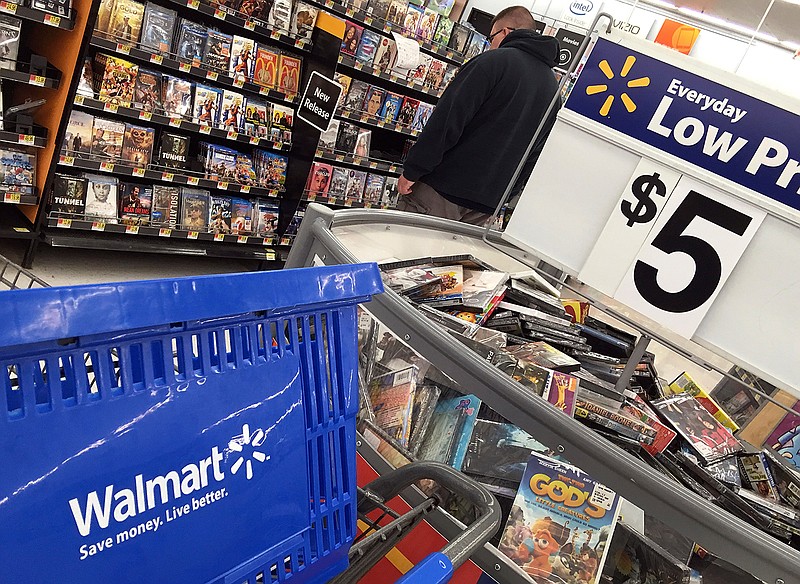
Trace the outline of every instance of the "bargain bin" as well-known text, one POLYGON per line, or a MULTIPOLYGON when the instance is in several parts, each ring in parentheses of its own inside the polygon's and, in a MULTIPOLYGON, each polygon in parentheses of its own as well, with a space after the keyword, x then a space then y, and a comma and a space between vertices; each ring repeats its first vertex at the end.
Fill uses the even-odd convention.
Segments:
MULTIPOLYGON (((379 484, 358 494, 355 473, 355 417, 358 407, 356 306, 383 289, 374 263, 268 272, 0 292, 0 371, 4 407, 0 416, 0 534, 0 581, 7 582, 324 582, 346 570, 356 529, 359 498, 368 511, 380 505, 390 489, 379 484)), ((437 554, 418 569, 448 574, 449 559, 437 554)), ((423 576, 418 582, 440 581, 423 576)))

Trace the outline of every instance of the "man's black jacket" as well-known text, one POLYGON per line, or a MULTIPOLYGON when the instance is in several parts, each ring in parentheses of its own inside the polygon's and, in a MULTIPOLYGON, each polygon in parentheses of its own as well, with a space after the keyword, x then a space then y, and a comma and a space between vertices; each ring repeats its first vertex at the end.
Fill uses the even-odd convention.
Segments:
MULTIPOLYGON (((552 69, 557 64, 559 45, 555 38, 538 34, 531 30, 517 30, 509 33, 498 49, 481 54, 464 65, 444 93, 415 145, 411 149, 405 162, 403 174, 410 181, 423 181, 452 202, 469 208, 490 213, 494 211, 500 199, 558 88, 552 69)), ((535 163, 553 124, 560 104, 560 100, 547 121, 546 127, 526 162, 525 168, 512 195, 523 187, 535 163)))

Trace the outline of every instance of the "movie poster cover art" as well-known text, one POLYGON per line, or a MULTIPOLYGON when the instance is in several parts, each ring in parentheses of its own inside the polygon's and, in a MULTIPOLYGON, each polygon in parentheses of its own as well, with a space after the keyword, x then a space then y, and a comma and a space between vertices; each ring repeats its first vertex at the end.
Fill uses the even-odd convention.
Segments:
POLYGON ((563 584, 597 584, 600 580, 600 570, 603 565, 608 543, 613 533, 621 500, 616 493, 593 479, 578 468, 532 451, 498 548, 538 583, 555 582, 563 584))

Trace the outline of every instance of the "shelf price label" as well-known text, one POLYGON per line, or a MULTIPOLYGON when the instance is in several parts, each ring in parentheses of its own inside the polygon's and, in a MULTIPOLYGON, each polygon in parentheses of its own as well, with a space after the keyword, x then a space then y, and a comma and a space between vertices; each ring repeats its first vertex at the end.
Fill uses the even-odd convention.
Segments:
POLYGON ((141 178, 144 177, 146 172, 144 168, 134 168, 132 172, 132 176, 141 178))
POLYGON ((118 112, 118 105, 113 103, 107 102, 104 105, 103 109, 105 112, 116 113, 118 112))
POLYGON ((367 16, 364 21, 367 25, 371 26, 373 23, 373 19, 371 16, 367 16))
POLYGON ((335 5, 334 4, 333 0, 326 0, 325 3, 326 8, 331 8, 335 5))
POLYGON ((237 243, 242 244, 246 244, 248 240, 248 236, 244 235, 239 235, 237 238, 237 243))
POLYGON ((76 95, 73 101, 74 105, 83 105, 85 101, 85 97, 82 95, 76 95))
POLYGON ((191 70, 191 64, 187 63, 180 63, 179 68, 180 71, 185 73, 189 73, 191 70))
POLYGON ((187 0, 187 6, 188 8, 198 10, 199 8, 199 4, 200 4, 199 0, 187 0))
POLYGON ((335 154, 335 160, 338 162, 343 162, 345 157, 341 154, 337 154, 336 156, 335 154))
POLYGON ((106 225, 105 221, 99 220, 96 220, 92 222, 92 224, 91 231, 104 231, 106 226, 106 225))
POLYGON ((159 231, 159 237, 171 237, 172 231, 173 230, 169 228, 165 228, 161 227, 159 231))
POLYGON ((72 219, 68 218, 58 218, 56 224, 57 227, 62 228, 71 228, 72 223, 72 219))
POLYGON ((369 167, 373 169, 375 169, 378 167, 378 163, 373 161, 369 163, 369 167))
POLYGON ((128 55, 130 53, 130 49, 131 49, 130 45, 121 43, 117 43, 116 48, 116 52, 128 55))
POLYGON ((354 68, 357 70, 363 70, 363 63, 360 61, 356 61, 354 65, 354 68))
POLYGON ((247 20, 244 25, 244 28, 250 31, 254 31, 255 29, 255 22, 252 20, 247 20))
POLYGON ((275 261, 276 256, 275 255, 274 251, 267 251, 265 254, 265 259, 269 261, 275 261))
POLYGON ((249 142, 252 145, 258 145, 260 141, 260 138, 258 137, 250 137, 249 142))
POLYGON ((166 172, 162 172, 161 178, 163 181, 172 182, 174 179, 174 173, 166 172))
POLYGON ((244 80, 242 78, 238 77, 233 80, 233 86, 237 88, 243 88, 244 84, 244 80))
POLYGON ((46 14, 43 20, 44 24, 55 27, 59 27, 61 24, 61 17, 49 14, 46 14))
POLYGON ((169 121, 169 126, 173 127, 178 128, 180 127, 182 123, 182 119, 180 118, 176 118, 172 117, 169 121))
POLYGON ((364 159, 360 156, 354 156, 353 160, 355 164, 359 164, 358 165, 362 164, 363 160, 364 159))
POLYGON ((187 183, 188 185, 197 186, 199 183, 199 178, 197 177, 188 177, 187 179, 187 183))
POLYGON ((46 81, 46 77, 32 74, 29 77, 29 84, 32 85, 42 87, 44 86, 46 81))
POLYGON ((139 111, 138 117, 140 120, 151 121, 152 119, 152 112, 146 111, 139 111))
POLYGON ((386 126, 387 124, 385 120, 379 120, 378 122, 378 126, 382 128, 386 126))
POLYGON ((227 135, 227 139, 230 140, 237 140, 238 136, 237 132, 233 130, 228 130, 227 135))
POLYGON ((221 190, 226 190, 228 189, 228 185, 229 183, 225 181, 218 181, 217 184, 217 188, 221 190))
POLYGON ((249 194, 251 190, 251 189, 250 185, 241 185, 240 188, 240 192, 242 193, 249 194))
POLYGON ((194 240, 198 239, 199 233, 198 231, 189 231, 187 234, 187 239, 190 239, 194 240))
POLYGON ((210 80, 215 81, 217 80, 219 76, 217 72, 213 71, 206 71, 206 79, 210 80))
POLYGON ((211 126, 210 126, 206 124, 200 124, 199 127, 199 132, 202 134, 209 135, 211 132, 211 126))
POLYGON ((19 134, 18 138, 18 142, 19 144, 31 146, 34 145, 34 141, 35 137, 33 135, 19 134))
POLYGON ((226 20, 227 13, 224 11, 220 9, 216 9, 214 13, 214 17, 220 20, 226 20))
POLYGON ((316 201, 317 197, 317 195, 313 193, 309 193, 306 198, 307 198, 308 201, 316 201))
POLYGON ((284 144, 282 142, 278 141, 277 141, 273 143, 273 148, 278 150, 282 150, 284 148, 284 144))
POLYGON ((0 11, 11 14, 16 14, 18 4, 4 1, 0 1, 0 11))
POLYGON ((21 196, 19 192, 4 193, 4 199, 3 199, 5 203, 19 203, 21 199, 21 196))
POLYGON ((346 10, 346 15, 349 17, 353 17, 355 13, 355 12, 354 8, 350 7, 349 6, 346 10))
POLYGON ((218 234, 214 234, 214 236, 213 240, 216 242, 223 242, 224 240, 224 234, 220 233, 216 233, 218 234))
POLYGON ((109 172, 109 173, 114 171, 115 165, 114 163, 106 162, 102 162, 99 167, 99 170, 105 172, 109 172))
POLYGON ((126 225, 125 233, 129 235, 137 235, 139 232, 139 225, 126 225))
POLYGON ((633 189, 623 194, 622 201, 612 214, 623 219, 611 227, 612 232, 621 228, 647 231, 646 237, 630 263, 614 294, 615 299, 687 338, 691 338, 716 298, 766 216, 766 212, 719 190, 686 176, 682 177, 658 214, 655 201, 662 189, 659 177, 641 175, 633 179, 633 189))
POLYGON ((159 64, 159 65, 163 64, 163 56, 158 54, 152 53, 149 60, 152 63, 159 64))
POLYGON ((344 206, 348 207, 352 207, 354 201, 353 200, 348 198, 344 200, 344 206))
POLYGON ((61 155, 59 159, 59 163, 65 166, 73 166, 74 162, 74 157, 70 156, 65 156, 61 155))

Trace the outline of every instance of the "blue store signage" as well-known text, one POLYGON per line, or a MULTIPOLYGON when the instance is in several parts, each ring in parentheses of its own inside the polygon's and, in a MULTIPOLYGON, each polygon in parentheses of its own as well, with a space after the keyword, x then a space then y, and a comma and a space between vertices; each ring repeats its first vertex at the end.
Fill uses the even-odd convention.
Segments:
POLYGON ((566 108, 790 207, 800 211, 800 116, 730 88, 605 39, 599 39, 567 101, 566 108))

